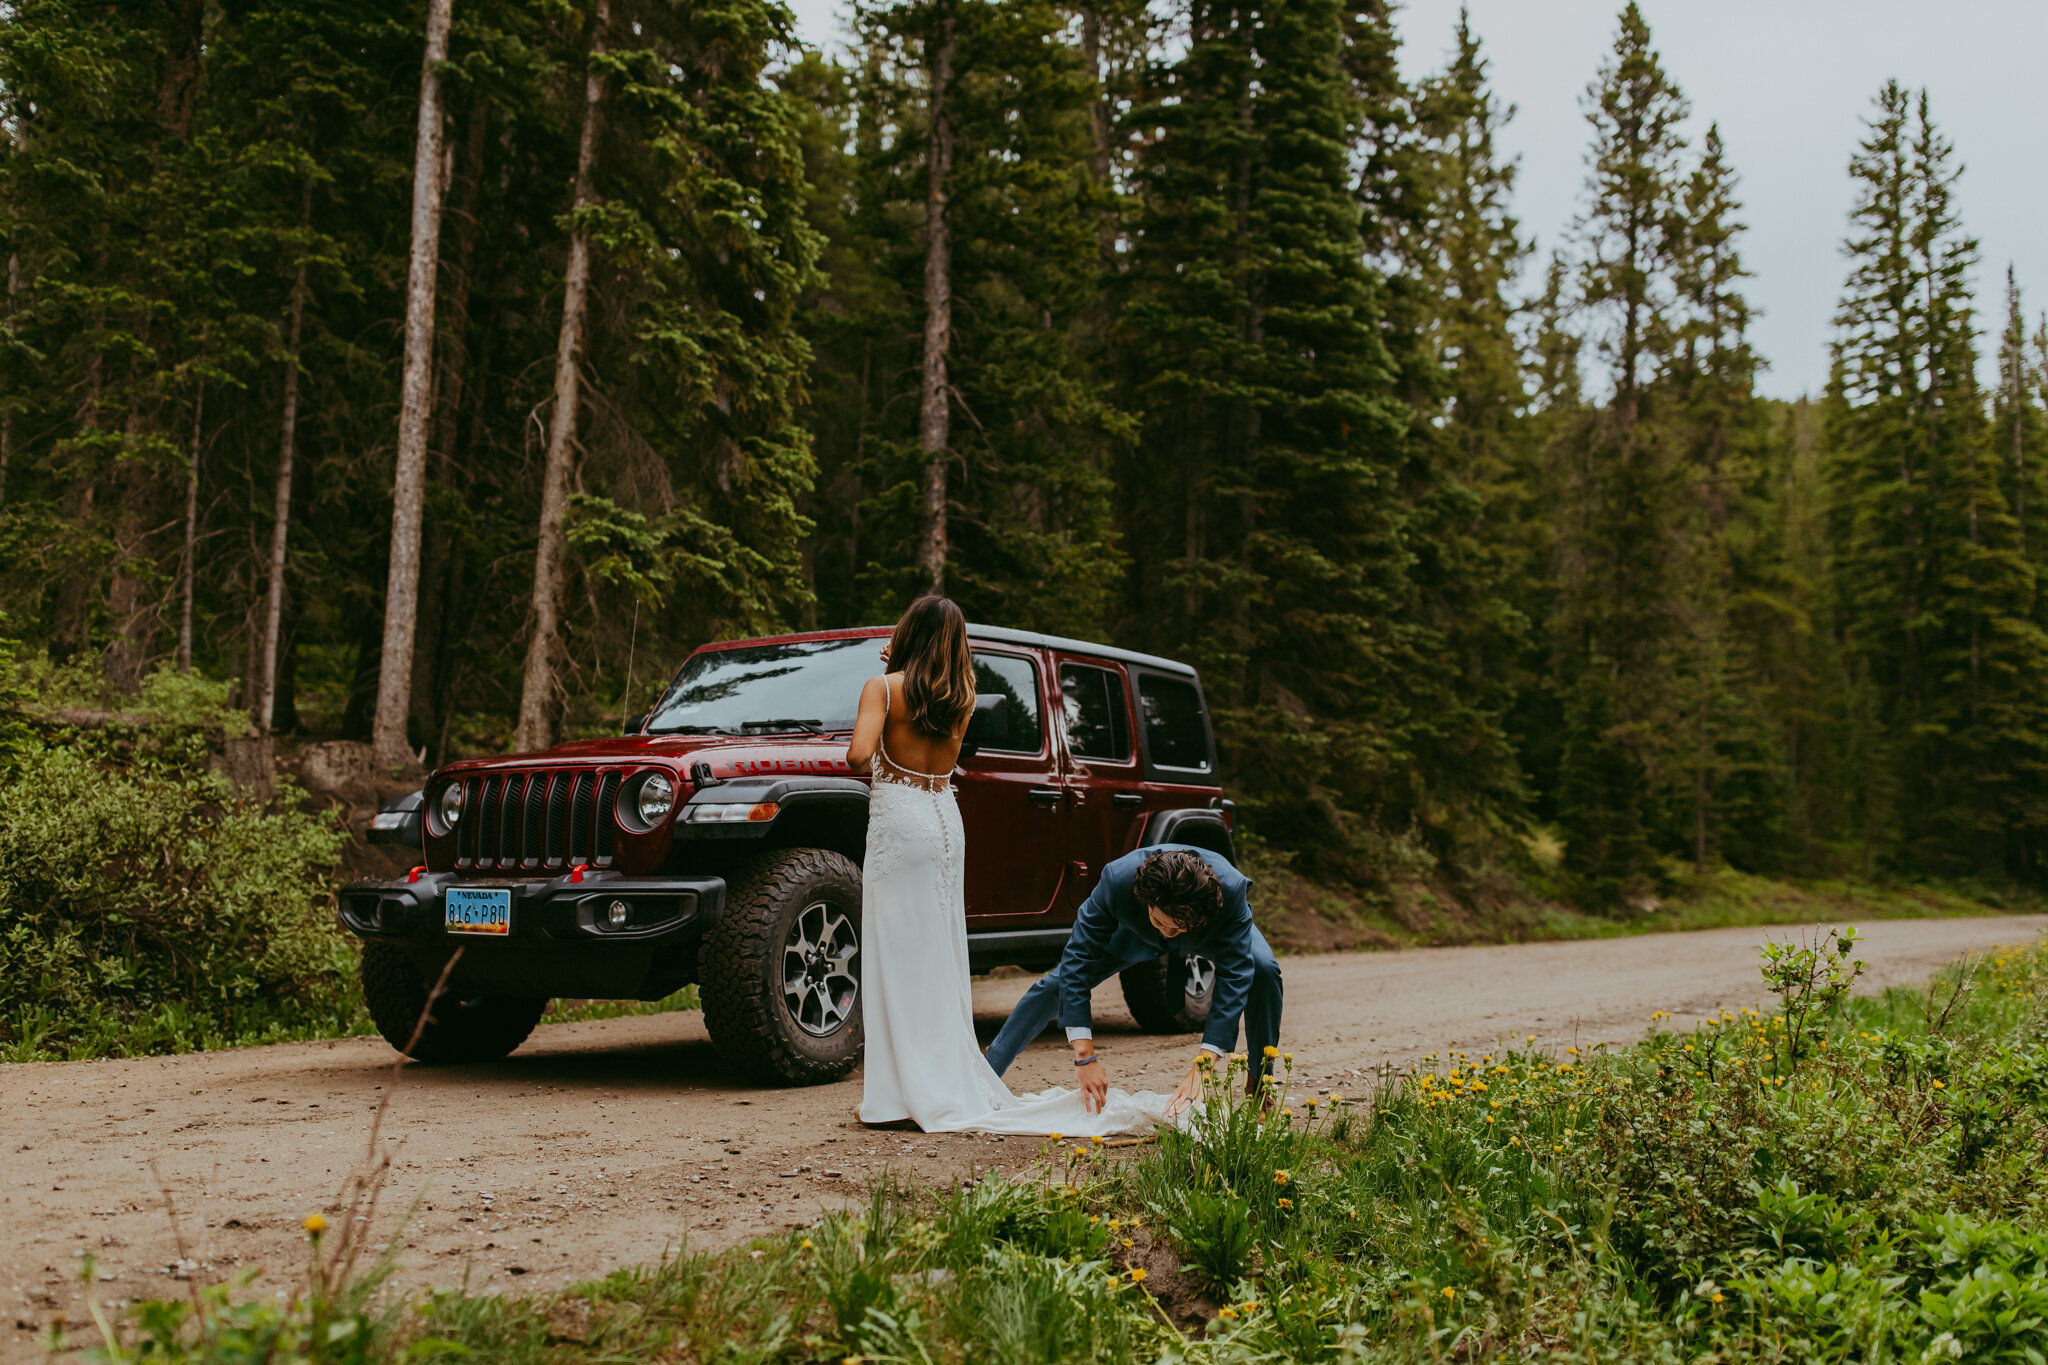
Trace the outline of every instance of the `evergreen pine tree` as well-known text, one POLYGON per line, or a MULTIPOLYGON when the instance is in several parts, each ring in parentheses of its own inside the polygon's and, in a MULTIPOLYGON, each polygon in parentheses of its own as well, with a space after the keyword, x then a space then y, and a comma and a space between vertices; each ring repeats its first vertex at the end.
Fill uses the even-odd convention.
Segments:
POLYGON ((1133 581, 1133 628, 1143 640, 1204 661, 1235 781, 1261 819, 1312 865, 1362 876, 1386 875, 1386 811, 1416 808, 1411 744, 1430 718, 1417 712, 1406 667, 1427 638, 1401 615, 1409 597, 1397 474, 1406 415, 1392 394, 1392 366, 1380 338, 1381 282, 1363 266, 1364 230, 1346 159, 1364 119, 1351 43, 1373 43, 1334 4, 1304 3, 1263 11, 1199 2, 1188 9, 1188 49, 1162 70, 1129 120, 1140 139, 1130 301, 1122 321, 1144 426, 1125 536, 1146 570, 1133 581))
POLYGON ((1587 91, 1587 118, 1593 129, 1586 207, 1577 225, 1577 303, 1593 320, 1595 345, 1607 362, 1612 396, 1604 411, 1589 415, 1555 442, 1559 589, 1555 619, 1559 684, 1566 698, 1559 817, 1566 844, 1566 866, 1591 900, 1611 902, 1644 893, 1657 879, 1652 813, 1645 808, 1672 737, 1668 659, 1677 624, 1677 527, 1683 515, 1685 471, 1652 385, 1674 349, 1674 236, 1686 103, 1663 67, 1640 11, 1632 2, 1621 14, 1611 57, 1587 91))
MULTIPOLYGON (((1127 439, 1104 377, 1086 361, 1099 347, 1100 218, 1109 201, 1095 180, 1094 85, 1064 14, 1050 3, 992 4, 949 4, 952 78, 945 107, 951 149, 945 201, 951 326, 947 347, 946 589, 976 618, 1085 633, 1102 630, 1120 564, 1110 539, 1111 486, 1101 453, 1127 439)), ((811 135, 812 176, 840 191, 817 205, 829 227, 829 280, 808 309, 825 383, 842 405, 836 413, 816 403, 822 487, 813 571, 821 585, 823 621, 886 619, 930 577, 916 546, 927 528, 928 453, 919 418, 928 283, 925 245, 900 231, 907 214, 924 214, 929 184, 930 6, 904 2, 861 11, 862 46, 855 69, 838 76, 821 65, 796 78, 832 90, 836 132, 811 135)))
MULTIPOLYGON (((1384 254, 1399 263, 1387 282, 1387 334, 1409 416, 1400 486, 1406 503, 1404 539, 1411 552, 1412 630, 1423 641, 1410 687, 1430 721, 1416 726, 1410 746, 1419 781, 1412 802, 1383 809, 1394 820, 1410 820, 1440 858, 1480 857, 1493 827, 1522 814, 1521 774, 1506 731, 1528 634, 1520 596, 1532 565, 1529 447, 1522 354, 1514 331, 1520 312, 1510 292, 1529 249, 1509 208, 1516 168, 1496 151, 1495 136, 1510 116, 1488 87, 1487 63, 1467 17, 1461 14, 1449 67, 1416 88, 1411 103, 1365 100, 1372 147, 1365 187, 1368 234, 1378 225, 1386 240, 1384 254)), ((1390 71, 1359 82, 1365 90, 1393 85, 1390 71)))
POLYGON ((2001 863, 2017 875, 2032 875, 2040 854, 2044 733, 2036 680, 2048 663, 2036 610, 2034 578, 2002 486, 2006 471, 1977 387, 1975 338, 1967 276, 1977 250, 1954 216, 1954 153, 1932 123, 1924 93, 1916 99, 1893 81, 1881 89, 1869 133, 1850 166, 1858 190, 1848 247, 1852 265, 1841 308, 1830 429, 1835 612, 1848 674, 1850 747, 1864 765, 1858 832, 1874 847, 1895 849, 1899 866, 1957 872, 2001 863))

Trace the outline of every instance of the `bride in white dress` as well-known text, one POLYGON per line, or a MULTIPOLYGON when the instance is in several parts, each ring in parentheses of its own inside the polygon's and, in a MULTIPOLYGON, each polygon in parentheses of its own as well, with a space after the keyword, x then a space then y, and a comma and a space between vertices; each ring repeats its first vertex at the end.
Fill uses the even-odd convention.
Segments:
POLYGON ((884 665, 899 668, 864 685, 848 759, 855 770, 870 770, 872 786, 863 887, 861 996, 866 1040, 861 1120, 872 1125, 912 1120, 925 1132, 974 1130, 1008 1134, 1085 1136, 1146 1129, 1164 1120, 1167 1096, 1111 1089, 1101 1111, 1089 1113, 1080 1090, 1054 1089, 1023 1097, 1013 1095, 983 1057, 974 1032, 964 901, 965 838, 950 780, 974 705, 972 665, 963 615, 951 600, 927 595, 909 606, 883 653, 884 665))

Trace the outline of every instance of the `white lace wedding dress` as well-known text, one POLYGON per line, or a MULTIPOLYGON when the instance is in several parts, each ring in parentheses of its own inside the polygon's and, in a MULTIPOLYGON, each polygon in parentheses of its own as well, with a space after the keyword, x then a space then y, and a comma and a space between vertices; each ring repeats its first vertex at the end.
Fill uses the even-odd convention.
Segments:
POLYGON ((922 774, 894 762, 880 743, 874 759, 863 889, 861 994, 866 1040, 862 1122, 885 1123, 913 1119, 923 1131, 982 1131, 1006 1134, 1082 1136, 1146 1130, 1163 1121, 1167 1096, 1111 1089, 1103 1112, 1088 1114, 1079 1089, 1053 1089, 1022 1097, 1013 1095, 981 1055, 974 1030, 964 910, 965 839, 958 808, 947 776, 922 774))

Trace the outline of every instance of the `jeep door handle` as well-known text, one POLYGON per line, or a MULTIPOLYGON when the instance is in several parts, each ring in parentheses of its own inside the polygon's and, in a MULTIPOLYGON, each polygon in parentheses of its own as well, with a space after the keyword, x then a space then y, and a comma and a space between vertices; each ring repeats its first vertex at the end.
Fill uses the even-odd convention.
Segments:
POLYGON ((1034 787, 1028 791, 1027 796, 1032 803, 1044 807, 1052 807, 1057 805, 1062 795, 1061 789, 1054 787, 1034 787))
POLYGON ((1142 793, 1128 792, 1118 792, 1113 795, 1113 803, 1118 806, 1135 807, 1143 805, 1145 799, 1142 793))

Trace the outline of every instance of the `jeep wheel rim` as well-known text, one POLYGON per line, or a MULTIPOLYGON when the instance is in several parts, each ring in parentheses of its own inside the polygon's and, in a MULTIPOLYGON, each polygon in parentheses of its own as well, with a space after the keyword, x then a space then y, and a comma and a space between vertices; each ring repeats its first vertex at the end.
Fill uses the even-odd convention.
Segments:
POLYGON ((797 1026, 808 1035, 821 1038, 835 1035, 845 1027, 856 1004, 859 986, 855 963, 859 949, 857 931, 845 911, 823 901, 810 904, 794 918, 783 948, 782 987, 785 1006, 797 1026))
POLYGON ((1213 991, 1215 975, 1215 964, 1205 957, 1190 955, 1186 961, 1186 974, 1183 987, 1184 1000, 1189 1009, 1205 1008, 1213 991))

